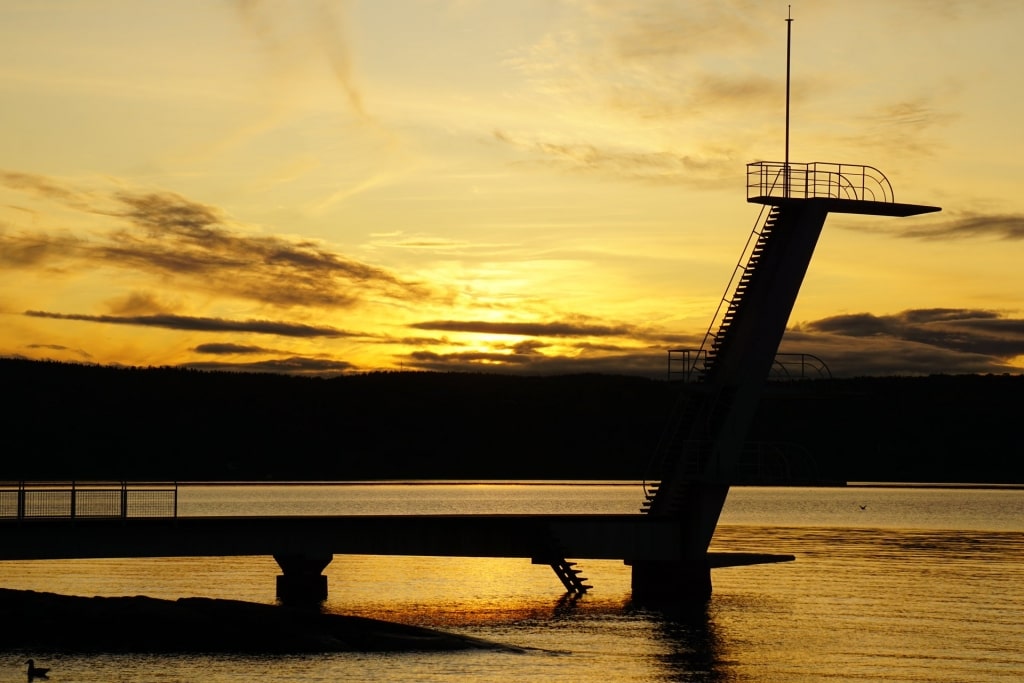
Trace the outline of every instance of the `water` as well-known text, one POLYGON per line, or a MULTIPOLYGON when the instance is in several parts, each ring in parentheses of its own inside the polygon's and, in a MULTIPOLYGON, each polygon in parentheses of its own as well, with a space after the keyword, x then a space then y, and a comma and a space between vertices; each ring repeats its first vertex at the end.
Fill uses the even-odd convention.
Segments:
MULTIPOLYGON (((712 549, 793 553, 795 563, 714 570, 714 596, 705 612, 675 616, 632 607, 629 594, 629 568, 612 561, 584 561, 579 564, 595 589, 574 603, 562 600, 562 586, 548 567, 522 560, 337 556, 326 571, 331 590, 324 610, 430 626, 528 648, 525 653, 477 652, 254 657, 215 654, 181 656, 0 652, 0 680, 22 680, 28 655, 53 668, 52 681, 527 681, 618 682, 687 681, 1019 681, 1024 672, 1024 490, 847 487, 840 489, 736 488, 731 493, 712 549)), ((182 515, 499 512, 635 512, 642 497, 637 485, 393 485, 183 487, 179 507, 182 515)), ((273 603, 277 565, 269 557, 0 562, 0 586, 82 595, 210 596, 273 603)))

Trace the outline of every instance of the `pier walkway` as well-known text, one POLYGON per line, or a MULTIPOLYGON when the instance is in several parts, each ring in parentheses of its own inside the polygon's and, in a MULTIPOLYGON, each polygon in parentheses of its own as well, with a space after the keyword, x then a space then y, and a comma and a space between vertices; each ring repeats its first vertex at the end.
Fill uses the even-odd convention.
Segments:
MULTIPOLYGON (((278 579, 278 596, 326 598, 326 578, 320 574, 335 554, 520 558, 551 565, 569 592, 582 593, 589 589, 567 558, 669 563, 678 562, 682 551, 677 523, 672 519, 642 514, 500 514, 284 516, 177 516, 177 484, 0 484, 0 561, 94 558, 274 556, 284 573, 278 579)), ((708 568, 793 560, 793 555, 708 552, 708 568)))

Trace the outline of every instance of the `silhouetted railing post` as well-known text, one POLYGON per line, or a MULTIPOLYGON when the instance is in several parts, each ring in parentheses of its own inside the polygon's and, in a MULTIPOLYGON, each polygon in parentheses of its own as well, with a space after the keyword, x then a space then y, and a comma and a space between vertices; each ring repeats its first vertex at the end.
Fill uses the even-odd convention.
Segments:
POLYGON ((121 483, 121 497, 120 495, 121 503, 120 516, 125 519, 128 515, 128 499, 127 482, 123 481, 121 483))
POLYGON ((22 520, 25 518, 26 510, 26 500, 25 481, 19 481, 17 497, 17 519, 22 520))

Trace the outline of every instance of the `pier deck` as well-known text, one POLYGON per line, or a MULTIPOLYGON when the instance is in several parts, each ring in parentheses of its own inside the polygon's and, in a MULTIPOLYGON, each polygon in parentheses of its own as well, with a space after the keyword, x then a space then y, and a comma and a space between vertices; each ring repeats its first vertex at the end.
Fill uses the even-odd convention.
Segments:
MULTIPOLYGON (((679 558, 678 523, 642 514, 600 515, 473 515, 401 515, 218 517, 30 519, 0 521, 0 560, 273 555, 346 554, 524 558, 535 560, 546 558, 555 550, 575 559, 610 559, 626 561, 671 561, 679 558)), ((709 553, 710 567, 733 566, 794 559, 791 555, 736 553, 709 553)))

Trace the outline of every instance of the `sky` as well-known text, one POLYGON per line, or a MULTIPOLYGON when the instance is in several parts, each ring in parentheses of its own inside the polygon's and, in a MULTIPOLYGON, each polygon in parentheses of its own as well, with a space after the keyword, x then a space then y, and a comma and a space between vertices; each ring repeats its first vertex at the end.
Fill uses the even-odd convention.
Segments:
POLYGON ((833 376, 1016 373, 1024 369, 1024 86, 1024 2, 992 0, 671 0, 3 0, 0 4, 0 356, 139 367, 167 366, 328 376, 399 369, 549 374, 596 372, 666 377, 667 349, 697 349, 703 340, 761 208, 746 201, 746 164, 785 158, 787 11, 792 10, 790 159, 872 165, 887 175, 898 201, 942 207, 942 212, 907 218, 833 214, 826 223, 779 350, 820 357, 833 376))

